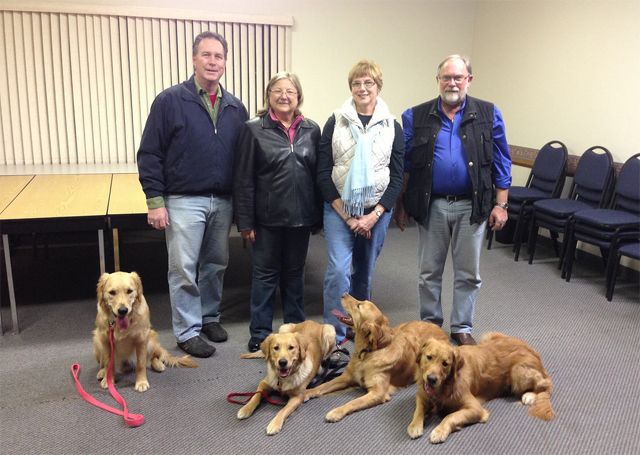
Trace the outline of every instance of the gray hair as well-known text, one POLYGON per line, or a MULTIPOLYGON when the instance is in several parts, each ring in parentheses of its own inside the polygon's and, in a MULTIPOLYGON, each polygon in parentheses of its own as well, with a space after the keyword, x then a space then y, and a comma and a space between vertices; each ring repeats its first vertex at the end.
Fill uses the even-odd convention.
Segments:
POLYGON ((437 70, 437 76, 439 75, 442 68, 448 61, 455 60, 459 60, 463 62, 467 70, 470 75, 473 74, 472 71, 472 67, 469 58, 458 54, 453 54, 448 56, 438 65, 437 70))
POLYGON ((198 52, 198 48, 200 43, 203 39, 213 39, 219 41, 223 47, 225 60, 227 58, 228 50, 228 45, 226 39, 221 35, 217 33, 209 31, 204 31, 195 37, 193 44, 192 53, 193 56, 196 56, 198 52))
POLYGON ((304 98, 301 84, 297 75, 293 73, 285 71, 282 71, 275 74, 270 80, 265 89, 264 96, 264 104, 262 109, 256 113, 260 116, 268 112, 270 106, 269 103, 269 94, 273 86, 279 81, 283 79, 289 80, 295 88, 297 92, 297 97, 298 105, 295 112, 295 115, 301 115, 300 109, 299 109, 303 102, 304 98))

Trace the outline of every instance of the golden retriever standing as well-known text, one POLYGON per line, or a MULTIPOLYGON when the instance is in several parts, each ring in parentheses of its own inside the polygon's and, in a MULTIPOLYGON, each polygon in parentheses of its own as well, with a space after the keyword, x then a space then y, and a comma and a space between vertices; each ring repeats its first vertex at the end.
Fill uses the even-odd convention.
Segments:
POLYGON ((137 273, 116 272, 111 274, 105 273, 100 277, 97 286, 97 306, 96 327, 93 333, 93 344, 95 356, 100 368, 97 374, 103 388, 107 388, 107 370, 111 354, 109 338, 109 329, 112 325, 114 332, 114 346, 115 354, 112 374, 115 380, 115 373, 130 366, 129 361, 135 351, 136 357, 136 370, 135 390, 141 392, 148 390, 149 386, 146 369, 149 364, 157 372, 163 372, 166 365, 170 366, 197 367, 197 363, 189 356, 177 357, 173 356, 158 343, 156 331, 151 328, 149 308, 143 294, 141 279, 137 273))
POLYGON ((411 422, 407 429, 409 436, 414 439, 422 436, 425 412, 435 411, 449 413, 430 434, 430 442, 435 443, 445 442, 450 433, 476 422, 486 423, 490 414, 481 404, 486 401, 509 394, 520 396, 523 404, 531 406, 528 414, 543 420, 550 420, 555 417, 550 401, 552 386, 551 379, 542 364, 539 354, 523 341, 497 332, 485 334, 478 345, 454 347, 447 343, 431 340, 423 346, 419 359, 420 370, 416 398, 416 408, 411 422))
POLYGON ((350 317, 341 317, 341 321, 348 325, 352 325, 355 333, 355 348, 348 365, 342 375, 307 392, 306 399, 313 398, 332 392, 355 386, 359 386, 367 390, 366 394, 330 411, 324 418, 330 422, 336 422, 353 412, 371 407, 388 401, 397 389, 414 383, 416 379, 418 353, 421 346, 429 339, 433 338, 447 342, 447 334, 437 325, 423 321, 414 321, 401 324, 394 328, 390 327, 387 317, 370 301, 359 301, 346 294, 342 299, 342 304, 350 317))
POLYGON ((253 358, 266 357, 267 365, 267 375, 259 384, 256 392, 248 402, 239 410, 237 415, 238 419, 245 419, 251 416, 261 401, 262 392, 276 391, 288 397, 288 403, 276 414, 267 427, 266 432, 270 435, 280 432, 286 419, 303 401, 306 388, 319 371, 321 367, 321 362, 331 354, 335 347, 336 334, 334 327, 328 324, 320 324, 310 320, 295 324, 286 324, 280 327, 279 332, 270 335, 261 343, 261 351, 249 354, 243 354, 241 358, 253 358))

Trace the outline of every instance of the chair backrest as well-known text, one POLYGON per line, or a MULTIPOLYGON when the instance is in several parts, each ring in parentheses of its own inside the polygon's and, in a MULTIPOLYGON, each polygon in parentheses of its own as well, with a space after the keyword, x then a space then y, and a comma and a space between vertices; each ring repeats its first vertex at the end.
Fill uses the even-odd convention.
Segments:
POLYGON ((546 193, 552 198, 556 198, 560 196, 564 184, 566 173, 566 166, 568 153, 565 145, 559 141, 551 141, 544 145, 540 150, 534 162, 533 167, 527 182, 528 187, 537 189, 546 193))
POLYGON ((622 210, 635 214, 640 215, 640 152, 629 158, 623 165, 618 176, 614 197, 613 206, 615 209, 622 210))
POLYGON ((609 201, 615 178, 612 155, 606 148, 599 146, 593 146, 586 150, 580 158, 577 165, 574 180, 573 195, 576 199, 586 203, 596 208, 605 207, 609 201))

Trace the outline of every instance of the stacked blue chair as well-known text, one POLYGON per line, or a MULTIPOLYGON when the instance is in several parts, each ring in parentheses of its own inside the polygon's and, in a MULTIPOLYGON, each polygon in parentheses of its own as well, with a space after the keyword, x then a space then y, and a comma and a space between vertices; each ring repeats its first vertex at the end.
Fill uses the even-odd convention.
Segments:
MULTIPOLYGON (((525 186, 513 186, 509 189, 508 202, 508 213, 509 221, 516 221, 513 249, 515 253, 514 260, 518 260, 521 244, 530 216, 533 211, 533 203, 538 200, 559 197, 563 189, 566 173, 566 166, 568 153, 565 145, 559 141, 551 141, 544 145, 540 150, 534 162, 532 169, 525 186)), ((492 247, 493 231, 489 231, 488 250, 492 247)))
POLYGON ((607 206, 614 186, 615 176, 612 154, 605 148, 600 146, 594 146, 585 151, 578 161, 572 185, 567 198, 563 199, 558 198, 538 200, 533 203, 533 213, 530 224, 529 241, 529 264, 531 264, 535 254, 538 232, 541 227, 549 230, 556 254, 560 257, 559 269, 562 265, 567 243, 568 231, 573 215, 580 210, 595 208, 603 208, 607 206), (559 233, 563 234, 562 252, 558 251, 557 240, 559 233))
POLYGON ((622 256, 628 257, 633 259, 640 260, 640 241, 637 242, 624 244, 623 246, 617 248, 614 246, 616 252, 613 256, 612 260, 609 261, 607 265, 607 290, 606 297, 608 301, 612 300, 620 260, 622 256))
POLYGON ((570 224, 563 270, 563 276, 570 282, 577 241, 581 241, 599 247, 606 264, 612 261, 616 253, 617 245, 623 245, 637 240, 640 236, 640 153, 634 155, 624 163, 618 177, 611 208, 605 209, 589 209, 576 212, 570 224))

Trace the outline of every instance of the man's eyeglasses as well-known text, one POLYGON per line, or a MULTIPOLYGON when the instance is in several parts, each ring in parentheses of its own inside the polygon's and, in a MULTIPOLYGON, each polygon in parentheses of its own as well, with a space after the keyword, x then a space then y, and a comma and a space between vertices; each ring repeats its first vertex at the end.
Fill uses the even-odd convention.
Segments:
POLYGON ((457 75, 453 76, 447 75, 443 75, 445 76, 438 76, 438 80, 441 82, 445 83, 449 83, 453 80, 456 84, 459 84, 469 78, 469 75, 464 76, 462 75, 457 75))
POLYGON ((368 81, 354 81, 350 84, 352 89, 356 89, 361 87, 365 87, 366 89, 370 89, 377 84, 375 83, 377 82, 370 80, 366 80, 368 81))
POLYGON ((274 89, 270 90, 270 93, 275 95, 278 96, 285 94, 289 97, 291 97, 296 96, 298 92, 292 89, 283 90, 278 88, 279 89, 274 89))

